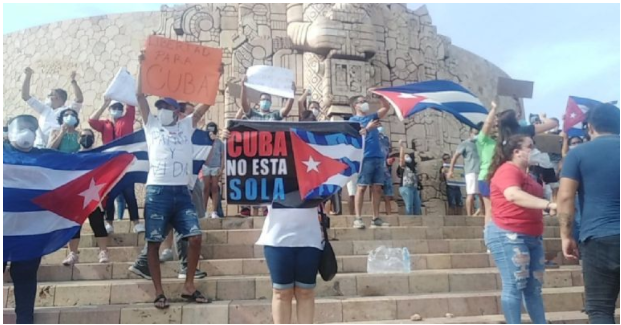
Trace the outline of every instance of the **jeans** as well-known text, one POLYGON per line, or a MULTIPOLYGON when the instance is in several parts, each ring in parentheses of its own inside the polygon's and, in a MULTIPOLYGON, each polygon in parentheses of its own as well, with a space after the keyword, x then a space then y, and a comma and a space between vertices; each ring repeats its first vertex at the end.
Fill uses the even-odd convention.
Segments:
POLYGON ((126 202, 123 195, 118 195, 114 201, 115 205, 115 213, 118 220, 122 220, 124 216, 124 211, 126 206, 126 202))
POLYGON ((417 187, 411 187, 403 186, 399 188, 400 194, 405 204, 406 215, 422 215, 421 206, 421 201, 419 193, 417 187))
MULTIPOLYGON (((120 201, 118 202, 120 207, 117 212, 117 218, 122 219, 123 214, 126 202, 129 212, 131 221, 137 221, 139 218, 138 211, 138 207, 135 193, 134 186, 129 186, 122 191, 119 197, 123 197, 123 202, 120 201)), ((106 221, 113 221, 115 212, 115 201, 109 198, 107 203, 106 210, 106 221)))
MULTIPOLYGON (((37 273, 41 262, 41 258, 37 258, 32 260, 27 261, 11 262, 10 269, 10 274, 13 282, 15 299, 16 324, 34 324, 34 309, 37 292, 37 273)), ((5 262, 2 269, 6 270, 6 264, 5 262)))
POLYGON ((191 199, 187 186, 172 186, 148 185, 146 189, 145 210, 145 241, 150 242, 163 242, 171 226, 184 238, 202 235, 196 211, 191 199))
POLYGON ((385 183, 386 169, 385 160, 382 158, 363 158, 362 165, 360 173, 358 177, 358 185, 361 186, 378 185, 383 186, 385 183))
POLYGON ((502 284, 501 303, 506 322, 510 324, 521 324, 521 307, 523 301, 533 324, 546 324, 545 313, 541 291, 545 271, 543 241, 541 236, 533 236, 512 232, 500 228, 491 221, 485 228, 485 242, 492 254, 501 276, 502 284))
POLYGON ((582 258, 582 262, 585 290, 585 309, 591 324, 614 324, 616 319, 614 319, 615 305, 619 295, 620 281, 620 235, 588 239, 579 246, 582 258))
POLYGON ((460 187, 456 186, 448 186, 448 184, 446 188, 447 192, 447 198, 448 204, 450 208, 463 207, 462 193, 460 187))
POLYGON ((315 288, 317 275, 322 255, 322 250, 314 247, 282 247, 264 246, 264 254, 272 282, 273 288, 282 290, 296 287, 304 289, 311 289, 315 288))

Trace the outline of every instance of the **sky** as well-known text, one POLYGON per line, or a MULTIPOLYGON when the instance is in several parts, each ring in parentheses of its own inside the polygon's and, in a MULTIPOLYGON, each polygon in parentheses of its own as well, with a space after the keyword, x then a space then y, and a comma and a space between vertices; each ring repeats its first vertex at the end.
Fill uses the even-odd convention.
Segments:
MULTIPOLYGON (((586 97, 602 101, 620 100, 620 58, 620 4, 427 4, 433 23, 441 34, 451 38, 452 43, 485 58, 499 67, 515 79, 535 81, 533 99, 526 99, 524 105, 527 113, 546 113, 550 117, 562 118, 566 105, 568 96, 586 97)), ((55 21, 122 12, 159 10, 161 3, 121 4, 117 3, 101 4, 3 4, 3 34, 55 21)), ((423 4, 407 4, 413 10, 423 4)))

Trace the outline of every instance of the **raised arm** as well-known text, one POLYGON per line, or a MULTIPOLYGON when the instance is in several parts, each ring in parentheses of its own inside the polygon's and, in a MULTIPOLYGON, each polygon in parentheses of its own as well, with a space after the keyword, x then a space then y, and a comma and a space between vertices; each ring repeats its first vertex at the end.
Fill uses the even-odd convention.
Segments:
POLYGON ((541 124, 537 124, 533 127, 535 127, 535 133, 538 134, 551 130, 559 126, 559 124, 556 120, 550 119, 544 114, 540 114, 541 124))
POLYGON ((562 147, 561 154, 563 158, 566 156, 569 151, 569 141, 568 136, 566 132, 561 132, 562 140, 562 147))
POLYGON ((71 74, 71 83, 76 99, 75 97, 75 102, 79 104, 83 103, 84 100, 82 91, 78 84, 76 80, 76 73, 74 70, 71 74))
POLYGON ((247 76, 244 76, 244 77, 241 83, 241 101, 242 109, 244 112, 244 114, 249 114, 251 108, 247 98, 247 93, 245 83, 247 80, 247 76))
POLYGON ((209 105, 204 104, 200 104, 197 108, 196 106, 194 113, 192 115, 192 123, 194 128, 196 128, 201 119, 202 119, 211 106, 209 105))
POLYGON ((400 168, 401 167, 404 168, 406 164, 405 159, 405 150, 406 144, 405 140, 401 139, 399 141, 400 148, 399 163, 400 168))
POLYGON ((142 64, 145 58, 144 51, 141 51, 139 58, 139 73, 137 83, 137 89, 136 93, 138 104, 143 122, 145 125, 148 121, 150 110, 149 105, 143 92, 142 83, 142 64))
POLYGON ((496 120, 496 114, 497 106, 494 100, 491 103, 491 108, 486 119, 482 128, 481 131, 482 134, 488 136, 491 131, 492 127, 493 127, 496 120))
POLYGON ((245 113, 243 109, 241 107, 237 112, 235 116, 235 119, 243 119, 243 118, 245 115, 245 113))
POLYGON ((104 101, 101 107, 93 112, 89 118, 91 120, 99 120, 104 110, 110 106, 111 100, 112 99, 104 97, 104 101))
POLYGON ((30 87, 32 75, 34 72, 30 67, 26 67, 24 71, 25 75, 22 87, 21 96, 24 101, 28 101, 31 97, 30 91, 30 87))
MULTIPOLYGON (((292 98, 288 100, 286 106, 280 111, 282 119, 288 116, 293 106, 294 100, 294 98, 292 98)), ((295 93, 296 87, 295 82, 292 82, 292 88, 294 93, 294 97, 295 97, 295 93)))
POLYGON ((307 110, 307 98, 310 94, 310 89, 307 89, 303 94, 298 100, 298 111, 299 116, 302 116, 302 113, 307 110))
POLYGON ((380 119, 382 119, 387 115, 389 111, 391 106, 389 102, 383 97, 380 97, 380 99, 382 106, 378 111, 377 113, 380 119))

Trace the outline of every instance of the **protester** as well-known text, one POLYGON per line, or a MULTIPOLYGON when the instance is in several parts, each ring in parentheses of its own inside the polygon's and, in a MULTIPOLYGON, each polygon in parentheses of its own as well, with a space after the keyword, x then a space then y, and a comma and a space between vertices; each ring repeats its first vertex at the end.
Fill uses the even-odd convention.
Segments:
MULTIPOLYGON (((104 98, 104 102, 100 108, 93 112, 89 119, 89 125, 95 130, 101 133, 103 143, 107 144, 117 139, 128 135, 134 132, 135 110, 134 106, 129 105, 125 108, 123 104, 119 102, 114 102, 109 98, 104 98), (100 118, 106 108, 109 113, 109 118, 106 120, 100 118)), ((124 189, 120 195, 115 200, 118 219, 122 219, 126 204, 128 208, 130 219, 134 233, 140 233, 145 231, 144 224, 139 222, 138 206, 134 186, 132 185, 124 189)), ((113 225, 115 210, 115 204, 108 202, 106 212, 106 229, 108 233, 113 233, 114 229, 113 225)))
POLYGON ((298 99, 299 120, 302 122, 317 121, 320 116, 322 110, 319 102, 315 101, 311 101, 307 103, 307 97, 311 95, 311 90, 309 89, 304 92, 304 94, 298 99))
POLYGON ((496 140, 498 136, 496 124, 496 113, 497 107, 496 103, 492 100, 491 108, 485 121, 477 137, 476 144, 480 162, 480 169, 478 179, 479 189, 481 196, 483 199, 483 207, 485 211, 485 224, 488 224, 491 220, 492 216, 490 196, 490 191, 488 177, 489 168, 492 162, 496 145, 496 140))
POLYGON ((380 119, 386 116, 390 108, 390 104, 383 97, 379 97, 383 106, 376 113, 371 113, 368 101, 364 96, 355 96, 350 99, 350 105, 355 115, 348 120, 352 122, 357 122, 361 124, 361 134, 365 135, 364 156, 360 173, 358 176, 355 200, 355 209, 356 217, 352 226, 357 229, 364 229, 365 225, 361 218, 364 198, 367 187, 371 188, 372 196, 373 214, 371 227, 385 227, 390 225, 379 217, 379 211, 380 199, 382 192, 382 187, 385 183, 386 166, 379 139, 379 132, 377 129, 380 125, 380 119))
MULTIPOLYGON (((13 261, 10 265, 10 273, 13 284, 13 290, 15 298, 15 311, 17 324, 34 324, 34 313, 35 301, 37 297, 37 274, 41 261, 41 257, 25 261, 13 261)), ((29 115, 19 115, 12 119, 8 123, 8 133, 9 143, 3 143, 3 152, 18 151, 26 153, 35 153, 38 149, 33 147, 39 126, 36 117, 29 115)), ((3 262, 3 272, 6 272, 7 263, 3 262)))
MULTIPOLYGON (((104 211, 99 207, 88 216, 89 223, 93 231, 99 250, 99 256, 98 254, 99 263, 109 263, 108 248, 108 234, 105 228, 104 221, 104 211)), ((80 229, 71 240, 68 245, 69 253, 62 263, 64 266, 71 266, 79 262, 79 252, 78 250, 81 234, 82 225, 80 229)), ((80 137, 79 142, 83 150, 88 150, 93 146, 94 140, 94 134, 92 130, 89 129, 85 129, 80 132, 80 137)), ((106 202, 105 198, 102 202, 106 202)))
POLYGON ((81 108, 83 100, 83 96, 81 90, 76 81, 76 72, 71 72, 71 84, 76 97, 75 102, 69 106, 65 106, 68 96, 66 91, 60 88, 52 89, 45 103, 40 102, 39 100, 30 94, 30 87, 32 76, 35 72, 29 67, 25 69, 25 76, 21 92, 22 99, 39 114, 39 127, 37 130, 35 146, 39 148, 46 148, 49 142, 49 136, 51 131, 60 128, 57 122, 58 114, 68 108, 72 108, 74 111, 79 112, 81 108))
POLYGON ((501 275, 502 284, 501 303, 506 322, 510 324, 520 324, 522 303, 523 301, 533 324, 546 324, 545 313, 541 290, 545 271, 543 241, 543 210, 548 210, 553 216, 556 211, 556 204, 543 198, 543 188, 528 175, 529 156, 533 148, 532 139, 524 134, 516 134, 498 144, 488 176, 491 181, 491 199, 493 218, 485 227, 485 243, 490 250, 501 275))
POLYGON ((470 134, 470 138, 462 142, 458 147, 450 162, 450 166, 447 177, 452 179, 454 175, 454 167, 459 157, 463 157, 464 161, 464 169, 466 188, 466 211, 467 215, 472 216, 475 214, 475 197, 479 195, 478 180, 478 176, 480 169, 480 161, 476 145, 476 141, 479 131, 482 127, 484 123, 479 123, 476 128, 471 128, 470 134))
POLYGON ((287 209, 278 209, 271 205, 260 236, 256 244, 264 247, 264 253, 273 286, 272 309, 274 324, 290 324, 292 320, 292 300, 294 296, 296 300, 297 323, 302 324, 312 324, 314 316, 316 279, 323 249, 322 234, 317 208, 287 209))
POLYGON ((405 140, 399 140, 400 149, 399 166, 397 170, 397 174, 400 179, 400 185, 399 192, 404 202, 406 215, 422 215, 421 204, 421 200, 418 188, 419 184, 418 178, 416 172, 416 164, 413 153, 411 154, 405 154, 406 144, 405 140))
POLYGON ((219 181, 222 174, 225 162, 224 148, 224 144, 218 137, 218 127, 216 123, 210 122, 206 128, 213 142, 211 149, 202 168, 203 180, 205 185, 204 190, 205 211, 208 211, 208 203, 210 196, 212 199, 212 206, 213 210, 210 217, 216 219, 220 217, 217 212, 218 201, 220 197, 219 186, 219 181))
POLYGON ((386 215, 392 215, 391 207, 391 203, 393 199, 394 193, 393 183, 392 178, 392 165, 394 162, 394 158, 390 158, 391 146, 391 142, 389 137, 385 133, 383 126, 380 125, 378 128, 380 145, 385 158, 385 179, 384 183, 382 187, 383 191, 383 199, 384 197, 386 215))
MULTIPOLYGON (((179 103, 171 98, 159 99, 155 104, 158 110, 157 116, 152 115, 142 87, 142 65, 144 53, 138 58, 141 65, 138 81, 137 92, 138 103, 144 124, 146 141, 148 147, 150 168, 147 180, 145 207, 146 233, 148 272, 154 283, 156 298, 153 305, 159 309, 169 308, 169 302, 162 288, 159 260, 159 249, 166 236, 168 228, 172 226, 188 243, 186 279, 182 291, 181 298, 198 303, 207 303, 211 301, 195 288, 194 278, 198 263, 201 245, 201 231, 196 211, 192 203, 188 186, 192 169, 193 147, 191 138, 197 124, 203 117, 209 106, 204 104, 198 107, 192 115, 179 119, 179 103), (181 172, 174 172, 174 165, 180 166, 181 172)), ((132 272, 139 271, 135 266, 142 266, 143 253, 135 265, 129 268, 132 272)))
POLYGON ((78 140, 79 132, 75 129, 79 124, 78 113, 72 109, 66 109, 62 111, 57 119, 58 124, 60 125, 60 129, 52 130, 50 134, 48 148, 54 149, 66 153, 74 153, 80 150, 80 145, 78 140))
POLYGON ((444 167, 450 164, 451 160, 451 156, 448 154, 443 154, 442 159, 442 166, 440 169, 440 177, 442 182, 445 183, 448 207, 447 214, 450 215, 462 215, 463 205, 461 187, 453 185, 449 185, 449 177, 448 175, 450 171, 449 168, 444 167))
POLYGON ((559 219, 563 253, 566 258, 576 260, 581 256, 585 290, 585 309, 591 324, 614 324, 615 305, 619 295, 620 263, 620 221, 619 212, 620 146, 620 114, 618 108, 610 104, 603 104, 588 111, 588 131, 591 141, 569 150, 563 165, 559 195, 559 219), (573 229, 576 193, 578 198, 581 218, 578 243, 573 237, 573 229))

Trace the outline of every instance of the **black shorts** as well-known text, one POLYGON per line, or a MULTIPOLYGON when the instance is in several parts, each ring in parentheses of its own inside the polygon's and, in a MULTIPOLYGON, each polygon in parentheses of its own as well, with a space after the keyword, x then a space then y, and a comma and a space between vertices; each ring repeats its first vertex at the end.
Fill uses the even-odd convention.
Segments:
POLYGON ((534 175, 537 181, 541 184, 549 184, 553 183, 558 182, 558 178, 554 169, 552 168, 543 168, 539 166, 533 166, 531 169, 532 174, 534 175))

